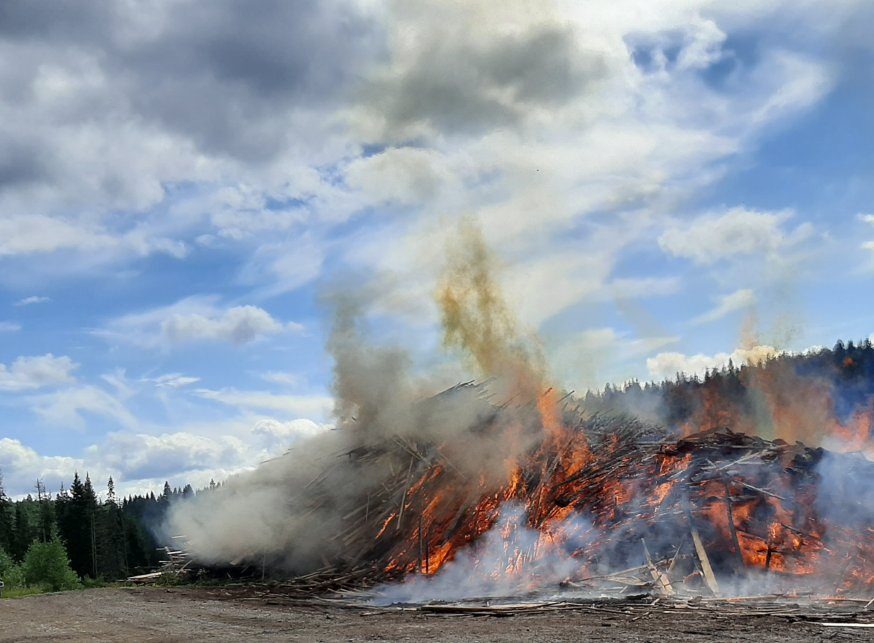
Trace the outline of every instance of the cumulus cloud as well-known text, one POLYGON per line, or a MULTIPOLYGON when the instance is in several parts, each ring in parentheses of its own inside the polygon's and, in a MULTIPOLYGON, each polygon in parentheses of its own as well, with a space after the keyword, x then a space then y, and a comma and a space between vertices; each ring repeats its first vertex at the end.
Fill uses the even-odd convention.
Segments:
POLYGON ((113 320, 94 334, 115 341, 130 342, 146 347, 166 347, 193 342, 210 341, 221 341, 241 345, 284 332, 299 332, 304 328, 296 322, 281 322, 262 308, 250 305, 220 308, 216 297, 196 296, 182 300, 171 305, 139 313, 129 314, 113 320))
POLYGON ((678 352, 664 352, 647 359, 646 364, 650 377, 656 380, 671 379, 678 373, 703 376, 707 369, 720 368, 728 364, 730 359, 736 367, 745 364, 756 364, 778 353, 777 349, 768 345, 757 345, 749 348, 739 348, 731 353, 719 353, 712 355, 708 355, 700 353, 691 355, 678 352))
POLYGON ((233 436, 206 437, 183 432, 157 435, 118 432, 109 434, 103 442, 88 449, 89 456, 121 474, 124 479, 158 478, 194 470, 238 467, 242 465, 240 454, 248 452, 242 442, 233 436))
POLYGON ((440 190, 457 190, 456 178, 446 165, 447 161, 440 152, 434 150, 408 147, 388 148, 380 153, 353 161, 346 169, 346 180, 349 186, 367 195, 367 199, 374 204, 391 203, 406 205, 423 205, 435 198, 440 190))
POLYGON ((283 330, 283 325, 262 309, 254 306, 237 306, 229 309, 217 318, 196 313, 184 314, 174 314, 161 324, 162 336, 172 344, 204 340, 219 340, 239 344, 250 342, 260 337, 275 334, 283 330))
POLYGON ((0 363, 0 391, 13 392, 24 391, 67 384, 76 381, 72 373, 80 366, 67 356, 55 357, 52 353, 41 356, 23 356, 16 358, 10 366, 0 363))
POLYGON ((319 3, 269 1, 256 12, 240 0, 219 0, 204 8, 190 2, 157 2, 148 12, 133 4, 108 7, 98 2, 81 7, 38 0, 5 9, 0 34, 0 110, 4 115, 0 136, 0 258, 65 253, 66 261, 41 265, 31 282, 159 253, 183 258, 192 240, 213 235, 235 242, 287 228, 302 217, 295 207, 275 209, 273 201, 307 201, 309 209, 333 209, 324 194, 335 191, 316 169, 339 162, 356 148, 335 115, 359 81, 365 67, 383 54, 382 9, 377 3, 336 0, 319 3), (218 191, 250 181, 264 206, 253 212, 233 206, 179 211, 179 186, 218 191))
POLYGON ((698 325, 716 321, 736 311, 750 308, 756 304, 756 299, 755 292, 750 289, 740 289, 717 298, 716 303, 711 309, 692 320, 692 325, 698 325))
POLYGON ((42 455, 32 448, 25 445, 19 440, 7 438, 0 438, 0 470, 3 476, 3 483, 7 494, 14 496, 35 492, 34 485, 36 480, 42 481, 50 491, 57 490, 62 483, 70 484, 74 472, 81 471, 84 476, 86 468, 83 459, 61 456, 50 456, 42 455))
POLYGON ((810 225, 802 224, 787 233, 782 226, 793 216, 790 211, 774 212, 758 211, 737 207, 720 214, 703 216, 686 223, 677 222, 658 238, 659 246, 666 252, 676 257, 684 258, 703 265, 713 264, 722 260, 742 255, 772 255, 784 247, 798 242, 810 234, 810 225))
POLYGON ((564 20, 546 5, 534 10, 524 2, 491 3, 455 1, 437 4, 415 1, 394 5, 391 62, 376 75, 367 91, 367 111, 361 114, 366 133, 378 139, 410 140, 424 135, 465 133, 474 134, 502 127, 518 125, 537 109, 558 109, 585 93, 607 70, 601 52, 583 46, 572 22, 564 20))

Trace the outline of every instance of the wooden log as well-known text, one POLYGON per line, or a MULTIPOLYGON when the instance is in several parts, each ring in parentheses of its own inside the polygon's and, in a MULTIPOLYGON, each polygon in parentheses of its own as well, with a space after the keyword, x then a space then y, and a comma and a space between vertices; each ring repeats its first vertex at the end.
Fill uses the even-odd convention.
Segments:
POLYGON ((691 524, 691 534, 694 547, 700 563, 704 576, 705 582, 710 590, 715 595, 719 595, 720 592, 719 587, 711 566, 705 549, 702 542, 698 531, 694 524, 691 524))
POLYGON ((396 531, 400 533, 406 499, 409 488, 413 464, 414 464, 415 458, 411 458, 403 493, 396 526, 396 531))
POLYGON ((725 501, 727 517, 727 523, 732 540, 737 556, 738 562, 740 566, 738 571, 743 570, 745 566, 743 555, 734 521, 734 517, 729 482, 725 477, 722 477, 722 481, 725 491, 725 501))
POLYGON ((643 547, 646 563, 648 569, 655 582, 655 586, 662 594, 670 596, 675 593, 669 578, 653 564, 645 539, 641 538, 641 542, 643 547))

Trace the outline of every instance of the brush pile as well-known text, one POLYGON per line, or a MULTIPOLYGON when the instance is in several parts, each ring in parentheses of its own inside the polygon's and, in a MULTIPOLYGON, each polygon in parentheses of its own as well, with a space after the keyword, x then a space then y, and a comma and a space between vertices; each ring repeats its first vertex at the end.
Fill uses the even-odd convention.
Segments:
POLYGON ((478 425, 445 442, 426 442, 398 435, 360 444, 342 454, 303 490, 306 505, 315 512, 337 501, 335 468, 383 472, 377 483, 363 478, 360 492, 342 506, 342 526, 330 538, 325 550, 336 552, 320 569, 297 578, 298 589, 314 592, 395 580, 413 575, 432 577, 462 554, 472 574, 510 580, 517 596, 550 585, 625 593, 643 590, 661 595, 742 593, 746 591, 811 591, 833 595, 870 594, 874 589, 874 514, 856 480, 874 480, 874 464, 857 455, 846 455, 736 433, 721 427, 681 438, 628 417, 589 416, 570 402, 546 395, 528 406, 491 404, 485 387, 468 382, 423 403, 426 415, 440 412, 460 396, 480 404, 478 425), (500 444, 513 441, 499 476, 491 465, 479 473, 464 458, 467 444, 500 444), (477 550, 485 536, 498 530, 498 555, 477 550), (518 508, 514 520, 506 520, 506 507, 518 508))

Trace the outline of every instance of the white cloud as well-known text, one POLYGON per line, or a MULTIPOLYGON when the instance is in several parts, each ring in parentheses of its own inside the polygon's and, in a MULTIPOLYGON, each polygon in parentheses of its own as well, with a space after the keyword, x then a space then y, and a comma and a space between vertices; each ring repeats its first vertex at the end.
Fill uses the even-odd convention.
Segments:
POLYGON ((183 375, 180 373, 169 373, 153 378, 145 378, 144 381, 151 382, 155 384, 158 387, 180 388, 199 382, 201 378, 197 377, 183 375))
POLYGON ((288 388, 296 388, 305 382, 305 378, 301 375, 293 373, 271 371, 271 372, 260 373, 259 376, 262 380, 288 388))
POLYGON ((789 234, 783 230, 783 224, 791 218, 792 213, 788 211, 776 212, 767 212, 738 208, 733 208, 721 214, 700 217, 687 223, 677 222, 659 237, 658 243, 665 252, 677 257, 689 259, 695 263, 706 265, 737 256, 754 254, 766 256, 774 254, 784 247, 796 243, 809 235, 810 230, 804 223, 789 234))
POLYGON ((101 388, 90 385, 61 389, 55 393, 31 396, 26 400, 34 413, 53 425, 83 428, 87 425, 84 414, 93 415, 108 419, 119 425, 130 428, 138 425, 138 421, 122 402, 101 388))
POLYGON ((702 376, 707 369, 718 368, 727 365, 730 359, 738 367, 744 364, 756 364, 779 353, 774 347, 766 345, 759 345, 749 348, 739 348, 731 353, 718 353, 714 355, 698 354, 689 355, 678 352, 666 352, 647 359, 646 364, 650 377, 656 380, 671 379, 678 373, 702 376))
POLYGON ((86 251, 92 251, 111 247, 114 243, 112 239, 96 229, 90 229, 86 226, 42 215, 33 214, 0 218, 0 256, 7 255, 46 253, 66 248, 74 248, 86 251))
MULTIPOLYGON (((87 266, 94 262, 107 261, 130 255, 139 257, 158 252, 181 258, 187 251, 184 243, 156 235, 147 234, 145 228, 135 228, 121 234, 112 233, 102 226, 86 220, 70 220, 38 214, 4 216, 0 221, 0 257, 42 254, 47 254, 65 250, 75 251, 81 255, 82 266, 87 266)), ((30 298, 26 303, 36 303, 43 300, 30 298)), ((72 264, 68 263, 66 268, 71 269, 72 264)), ((40 266, 44 271, 46 266, 40 266)))
POLYGON ((304 327, 294 322, 282 323, 262 308, 250 305, 219 308, 216 297, 196 296, 187 298, 171 305, 143 312, 126 315, 111 321, 102 329, 95 331, 97 335, 116 341, 135 343, 144 347, 171 346, 198 341, 221 341, 236 344, 244 344, 285 332, 299 332, 304 327))
POLYGON ((74 382, 76 378, 71 374, 80 366, 66 356, 56 357, 50 353, 42 356, 20 356, 10 366, 0 363, 0 391, 15 392, 62 385, 74 382))
POLYGON ((244 464, 246 455, 252 454, 239 439, 231 436, 208 437, 181 432, 156 435, 136 433, 110 433, 103 442, 88 449, 89 457, 116 471, 126 480, 175 476, 188 471, 239 467, 244 464))
POLYGON ((739 289, 739 290, 717 298, 715 306, 708 311, 692 320, 692 325, 698 325, 716 321, 736 311, 750 308, 756 304, 756 297, 754 291, 750 289, 739 289))
POLYGON ((320 434, 329 429, 327 425, 317 423, 309 419, 297 419, 284 422, 272 419, 266 419, 259 422, 253 429, 254 434, 264 436, 272 443, 280 443, 285 449, 298 440, 320 434))
POLYGON ((346 169, 346 180, 351 187, 367 195, 367 200, 375 204, 384 203, 394 203, 406 205, 423 205, 434 199, 441 190, 454 191, 458 189, 455 177, 446 166, 446 158, 436 150, 406 147, 388 149, 378 154, 353 161, 346 169))
POLYGON ((33 295, 20 299, 13 304, 18 307, 32 305, 41 303, 45 303, 51 301, 50 297, 45 296, 41 296, 33 295))
POLYGON ((204 399, 245 410, 255 409, 265 411, 277 412, 297 418, 306 417, 324 419, 329 418, 335 401, 329 396, 317 394, 311 395, 283 395, 260 391, 242 391, 231 388, 218 390, 204 389, 197 390, 196 394, 204 399))
MULTIPOLYGON (((385 289, 376 302, 381 312, 424 316, 414 302, 433 293, 444 229, 459 214, 471 214, 481 222, 486 240, 510 267, 501 281, 525 324, 536 328, 578 303, 619 298, 616 266, 654 237, 663 235, 665 248, 709 262, 710 249, 697 255, 672 227, 667 214, 692 193, 724 175, 726 159, 746 149, 768 127, 810 106, 830 89, 827 65, 769 44, 755 61, 739 61, 726 43, 731 30, 752 26, 734 12, 714 13, 692 3, 652 2, 647 8, 583 10, 566 2, 533 10, 528 3, 450 2, 438 6, 414 2, 398 10, 390 27, 391 58, 374 73, 372 96, 352 109, 352 119, 366 141, 387 146, 387 150, 347 165, 347 183, 372 187, 373 197, 394 203, 410 202, 409 211, 431 225, 404 222, 355 238, 348 255, 378 273, 385 289), (731 62, 732 78, 723 85, 703 83, 701 72, 722 61, 731 62), (542 86, 521 75, 502 75, 512 60, 518 69, 539 70, 542 86), (638 62, 646 53, 665 63, 659 71, 638 62), (414 139, 415 149, 393 147, 414 139), (366 170, 377 168, 385 175, 373 178, 366 170), (549 86, 560 77, 564 87, 549 86), (542 45, 549 54, 537 57, 542 45)), ((802 224, 774 243, 751 230, 752 243, 741 239, 730 255, 764 249, 772 256, 811 232, 802 224)), ((676 292, 680 284, 665 277, 657 290, 639 289, 642 297, 676 292)), ((784 213, 746 212, 776 217, 780 235, 784 213)), ((650 275, 623 274, 642 286, 650 275)))
MULTIPOLYGON (((7 438, 0 438, 0 471, 3 475, 3 483, 7 494, 13 497, 35 492, 35 480, 42 480, 49 492, 56 492, 62 482, 68 486, 72 479, 74 472, 78 471, 84 476, 87 467, 82 459, 62 456, 46 456, 23 444, 18 440, 7 438)), ((92 471, 97 472, 96 466, 92 471)))
POLYGON ((15 322, 5 321, 0 321, 0 332, 15 332, 20 331, 22 327, 19 323, 15 322))
POLYGON ((874 214, 867 214, 861 213, 857 215, 858 219, 867 224, 874 225, 874 214))
POLYGON ((260 297, 269 297, 293 291, 317 278, 321 272, 325 258, 324 242, 306 234, 303 238, 296 238, 292 241, 280 243, 272 241, 261 244, 240 271, 239 281, 244 284, 256 287, 256 294, 260 297))
POLYGON ((172 344, 204 340, 217 340, 240 344, 247 343, 262 337, 275 334, 284 330, 284 326, 263 309, 253 306, 237 306, 224 311, 220 316, 212 317, 196 313, 184 314, 175 313, 161 324, 162 336, 172 344))

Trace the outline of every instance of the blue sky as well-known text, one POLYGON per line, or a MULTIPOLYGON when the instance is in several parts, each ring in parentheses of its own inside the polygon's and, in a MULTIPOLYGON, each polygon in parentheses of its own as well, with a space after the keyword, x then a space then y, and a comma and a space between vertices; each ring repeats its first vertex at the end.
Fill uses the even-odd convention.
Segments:
POLYGON ((10 495, 29 493, 38 477, 52 489, 87 470, 100 488, 110 474, 124 492, 209 481, 255 465, 332 424, 331 359, 325 348, 335 293, 360 301, 373 341, 404 346, 415 369, 436 388, 468 376, 458 359, 441 351, 439 317, 433 297, 455 220, 472 217, 498 259, 501 286, 524 331, 540 337, 555 380, 576 391, 630 378, 656 379, 777 350, 801 350, 874 333, 874 299, 867 295, 874 269, 874 49, 866 30, 874 21, 871 2, 650 0, 603 2, 375 1, 53 2, 6 3, 0 13, 0 470, 10 495))

